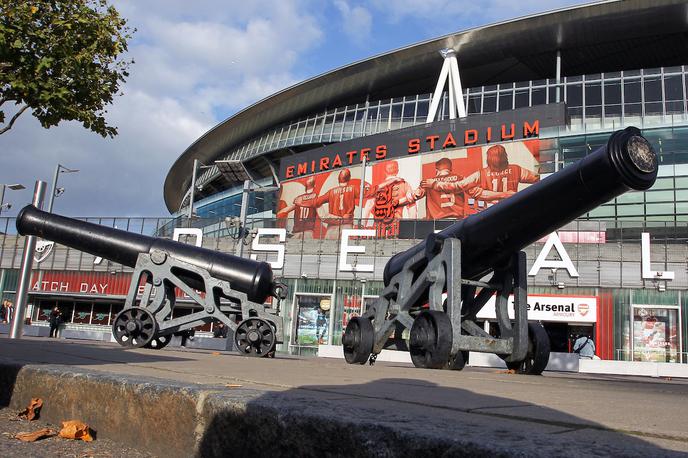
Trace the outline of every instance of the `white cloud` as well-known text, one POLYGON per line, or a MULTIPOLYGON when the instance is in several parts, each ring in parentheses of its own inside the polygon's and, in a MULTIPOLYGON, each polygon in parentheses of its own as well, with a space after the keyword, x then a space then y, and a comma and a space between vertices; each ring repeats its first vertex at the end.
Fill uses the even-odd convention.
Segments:
POLYGON ((344 0, 335 0, 334 5, 339 11, 342 17, 342 27, 345 34, 354 42, 358 44, 362 44, 367 42, 371 35, 373 18, 370 12, 365 8, 361 6, 351 6, 344 0))
MULTIPOLYGON (((55 203, 55 211, 78 216, 103 215, 166 215, 162 194, 164 178, 176 158, 192 143, 226 116, 302 79, 296 74, 301 57, 319 43, 322 33, 315 18, 310 12, 313 4, 300 0, 223 2, 196 1, 192 8, 188 2, 173 0, 144 2, 124 0, 114 4, 138 31, 130 43, 129 52, 136 62, 130 70, 131 76, 123 88, 124 96, 116 98, 108 113, 108 121, 118 127, 119 135, 113 139, 103 139, 72 121, 46 131, 26 112, 12 131, 0 136, 0 183, 21 181, 30 188, 37 177, 49 182, 57 162, 80 169, 80 173, 60 176, 60 184, 67 190, 55 203)), ((15 204, 10 216, 31 199, 31 189, 6 195, 15 204)))

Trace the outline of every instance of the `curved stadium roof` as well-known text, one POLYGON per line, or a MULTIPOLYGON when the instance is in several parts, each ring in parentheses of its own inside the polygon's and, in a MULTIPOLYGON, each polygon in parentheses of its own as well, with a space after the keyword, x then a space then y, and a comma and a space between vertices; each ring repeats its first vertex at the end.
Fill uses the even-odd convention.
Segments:
MULTIPOLYGON (((279 124, 331 107, 363 102, 368 97, 373 100, 433 91, 442 62, 437 50, 450 47, 457 51, 463 86, 470 87, 555 77, 556 52, 560 50, 562 58, 562 76, 687 64, 688 36, 688 3, 682 0, 628 0, 604 2, 572 7, 475 28, 408 46, 345 66, 299 83, 261 100, 220 123, 188 147, 171 167, 164 184, 164 200, 170 212, 177 211, 190 184, 194 158, 208 164, 222 157, 244 142, 279 124)), ((261 154, 273 160, 290 153, 283 151, 268 151, 261 154)), ((244 159, 252 171, 259 168, 255 158, 244 159)))

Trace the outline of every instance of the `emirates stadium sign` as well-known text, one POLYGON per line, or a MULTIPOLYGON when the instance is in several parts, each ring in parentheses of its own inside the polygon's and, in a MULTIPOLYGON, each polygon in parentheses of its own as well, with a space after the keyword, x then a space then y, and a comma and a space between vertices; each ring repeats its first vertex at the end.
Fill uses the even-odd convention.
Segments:
POLYGON ((550 104, 513 110, 507 112, 476 115, 393 130, 389 132, 357 138, 310 150, 300 154, 283 158, 280 162, 280 180, 288 180, 337 169, 361 164, 364 159, 368 162, 374 162, 461 147, 467 147, 539 137, 541 128, 563 126, 567 123, 564 104, 550 104))
POLYGON ((544 127, 563 124, 565 110, 561 104, 538 107, 432 123, 335 144, 283 159, 281 165, 282 179, 277 214, 294 237, 301 239, 336 239, 343 229, 353 229, 352 220, 360 218, 366 221, 362 228, 374 230, 378 237, 395 237, 401 235, 400 221, 405 219, 422 220, 457 220, 481 211, 538 181, 540 177, 540 149, 549 149, 548 140, 539 140, 540 130, 544 127))

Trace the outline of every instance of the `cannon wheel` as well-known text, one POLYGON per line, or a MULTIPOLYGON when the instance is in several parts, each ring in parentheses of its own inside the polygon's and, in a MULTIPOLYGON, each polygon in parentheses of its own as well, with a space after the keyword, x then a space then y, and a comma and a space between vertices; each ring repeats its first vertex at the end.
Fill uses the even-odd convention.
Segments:
POLYGON ((260 318, 251 317, 241 322, 238 326, 234 336, 237 350, 243 355, 255 357, 268 357, 274 354, 276 342, 275 330, 269 322, 260 318))
POLYGON ((133 307, 122 310, 115 318, 113 324, 113 334, 117 342, 123 347, 136 348, 146 347, 152 341, 157 331, 157 323, 154 316, 144 308, 136 307, 133 307))
POLYGON ((513 370, 520 374, 536 375, 540 375, 545 369, 549 360, 550 350, 550 343, 549 338, 545 330, 540 324, 534 323, 528 323, 528 338, 529 336, 528 352, 525 360, 521 361, 511 362, 506 363, 508 369, 513 370))
POLYGON ((469 351, 459 351, 454 357, 450 359, 446 368, 450 370, 462 370, 468 362, 469 355, 469 351))
POLYGON ((352 364, 364 364, 368 361, 374 345, 375 333, 372 323, 369 319, 361 317, 352 317, 347 325, 342 340, 344 356, 347 363, 352 364))
POLYGON ((144 348, 149 348, 158 350, 163 348, 171 342, 172 338, 172 334, 168 334, 164 335, 158 335, 153 338, 148 344, 146 344, 144 348))
POLYGON ((425 310, 416 317, 410 332, 410 351, 412 362, 416 367, 434 369, 440 369, 448 367, 449 363, 453 337, 452 336, 452 327, 450 319, 445 312, 433 310, 425 310))

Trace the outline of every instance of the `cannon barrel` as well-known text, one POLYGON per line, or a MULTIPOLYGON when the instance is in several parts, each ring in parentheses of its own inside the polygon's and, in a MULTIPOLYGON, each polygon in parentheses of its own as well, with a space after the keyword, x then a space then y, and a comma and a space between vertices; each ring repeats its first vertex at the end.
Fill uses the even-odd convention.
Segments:
POLYGON ((435 253, 441 240, 449 237, 458 238, 462 241, 461 266, 463 278, 477 279, 506 262, 511 255, 589 211, 629 190, 646 190, 654 184, 658 170, 658 159, 650 144, 634 126, 613 133, 606 144, 576 163, 572 164, 485 210, 455 223, 408 250, 397 254, 388 261, 384 273, 384 284, 388 285, 392 277, 401 271, 406 261, 419 252, 425 250, 429 258, 435 253))
MULTIPOLYGON (((139 253, 150 253, 155 250, 159 250, 176 259, 206 270, 216 279, 228 281, 233 288, 246 294, 251 301, 262 303, 271 295, 275 294, 275 286, 272 270, 269 264, 165 239, 151 237, 82 221, 42 211, 29 204, 21 210, 16 219, 17 231, 22 235, 33 235, 131 267, 135 267, 139 253)), ((204 290, 203 282, 194 276, 186 276, 179 274, 180 278, 196 289, 204 290)))

